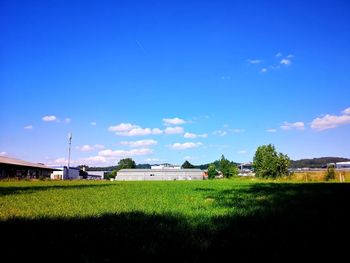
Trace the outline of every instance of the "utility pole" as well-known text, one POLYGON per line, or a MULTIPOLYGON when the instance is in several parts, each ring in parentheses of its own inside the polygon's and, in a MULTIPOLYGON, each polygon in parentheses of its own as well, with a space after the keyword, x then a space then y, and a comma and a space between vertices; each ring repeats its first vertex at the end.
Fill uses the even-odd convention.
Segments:
MULTIPOLYGON (((69 178, 69 174, 70 162, 71 149, 72 133, 70 132, 68 133, 68 137, 69 143, 68 141, 69 147, 69 152, 68 159, 67 174, 67 178, 69 178)), ((64 174, 63 172, 62 180, 64 180, 64 174)))

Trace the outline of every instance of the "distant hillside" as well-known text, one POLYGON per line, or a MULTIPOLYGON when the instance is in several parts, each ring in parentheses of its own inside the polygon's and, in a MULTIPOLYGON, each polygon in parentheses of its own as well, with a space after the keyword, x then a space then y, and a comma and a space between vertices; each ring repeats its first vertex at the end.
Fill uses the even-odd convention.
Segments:
POLYGON ((336 157, 320 157, 322 158, 305 159, 297 160, 293 161, 292 159, 290 167, 293 168, 307 168, 305 167, 312 168, 325 168, 328 162, 329 163, 342 162, 346 161, 350 161, 350 159, 346 158, 336 157))

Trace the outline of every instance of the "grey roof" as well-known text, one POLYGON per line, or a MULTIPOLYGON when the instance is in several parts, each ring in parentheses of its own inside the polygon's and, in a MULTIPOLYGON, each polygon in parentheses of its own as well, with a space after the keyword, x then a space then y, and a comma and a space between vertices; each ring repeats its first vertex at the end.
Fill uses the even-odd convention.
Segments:
POLYGON ((0 164, 14 165, 21 166, 37 168, 45 169, 50 170, 58 170, 54 168, 51 168, 42 164, 27 162, 29 161, 24 161, 22 160, 9 157, 4 156, 0 156, 0 164))
POLYGON ((204 172, 203 170, 199 169, 122 169, 117 172, 120 172, 153 172, 192 172, 190 171, 197 172, 204 172))

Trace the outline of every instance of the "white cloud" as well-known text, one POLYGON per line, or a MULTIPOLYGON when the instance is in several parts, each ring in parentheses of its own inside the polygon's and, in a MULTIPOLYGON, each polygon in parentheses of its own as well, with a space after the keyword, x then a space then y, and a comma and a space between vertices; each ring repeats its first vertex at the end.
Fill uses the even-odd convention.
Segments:
POLYGON ((311 128, 320 131, 328 129, 335 128, 341 125, 350 124, 350 108, 348 108, 342 111, 342 115, 332 115, 328 114, 322 117, 317 118, 313 120, 311 124, 311 128))
POLYGON ((289 58, 294 58, 294 55, 292 54, 290 54, 286 57, 289 58))
POLYGON ((26 130, 32 130, 33 128, 33 126, 32 125, 28 125, 23 128, 26 130))
POLYGON ((0 151, 0 155, 3 156, 7 155, 7 152, 3 151, 1 153, 0 151))
POLYGON ((71 122, 71 118, 65 118, 64 122, 68 124, 69 123, 71 122))
POLYGON ((266 132, 268 132, 273 133, 278 131, 275 129, 267 129, 266 132))
POLYGON ((76 149, 83 152, 87 152, 95 150, 96 149, 92 146, 88 145, 84 145, 82 146, 77 146, 76 149))
POLYGON ((92 122, 90 123, 92 126, 96 126, 98 124, 96 122, 92 122))
POLYGON ((202 145, 202 143, 200 142, 195 143, 191 142, 187 142, 183 143, 175 143, 171 145, 170 146, 171 149, 178 150, 183 150, 192 148, 196 148, 202 145))
POLYGON ((290 65, 291 64, 291 60, 289 59, 282 59, 280 62, 280 64, 285 65, 290 65))
POLYGON ((109 131, 122 132, 126 132, 136 128, 139 128, 139 126, 128 123, 121 123, 119 124, 114 126, 110 126, 108 129, 109 131))
POLYGON ((212 133, 215 135, 220 136, 224 136, 228 134, 227 131, 217 130, 212 133))
POLYGON ((49 115, 42 117, 42 120, 46 122, 48 122, 57 121, 57 117, 53 115, 49 115))
POLYGON ((174 118, 163 118, 163 121, 165 125, 181 125, 186 123, 186 121, 182 119, 176 117, 174 118))
POLYGON ((114 126, 110 126, 108 129, 110 131, 115 131, 116 133, 115 132, 116 135, 125 136, 130 136, 128 137, 135 136, 142 136, 154 134, 153 135, 161 134, 164 132, 158 128, 143 128, 137 125, 136 125, 129 123, 122 123, 114 126))
POLYGON ((283 130, 290 130, 295 129, 300 130, 304 130, 304 122, 297 122, 293 123, 285 122, 279 127, 283 130))
POLYGON ((350 107, 342 111, 343 115, 350 115, 350 107))
POLYGON ((153 154, 153 149, 145 148, 140 148, 142 149, 123 150, 115 150, 107 149, 99 152, 98 155, 98 156, 109 157, 117 157, 121 158, 126 157, 131 157, 135 156, 148 155, 153 154))
POLYGON ((184 134, 184 138, 189 138, 193 139, 198 137, 203 138, 207 138, 208 136, 208 134, 196 134, 187 132, 184 134))
POLYGON ((263 73, 265 73, 269 70, 266 68, 262 68, 260 72, 263 73))
POLYGON ((76 149, 83 152, 88 152, 93 151, 99 149, 104 149, 105 147, 104 145, 98 144, 93 145, 95 146, 87 145, 88 144, 81 146, 77 146, 76 149))
POLYGON ((283 53, 279 52, 274 56, 279 57, 283 56, 282 55, 282 54, 283 53))
POLYGON ((128 146, 133 148, 142 147, 152 146, 157 144, 158 142, 155 140, 149 139, 151 140, 146 140, 130 141, 121 141, 120 144, 128 146))
POLYGON ((242 150, 238 151, 238 154, 247 154, 247 151, 245 150, 242 150))
POLYGON ((164 130, 165 134, 180 134, 184 133, 184 131, 183 127, 177 126, 175 127, 168 127, 164 130))
POLYGON ((155 135, 162 134, 163 132, 163 131, 157 128, 152 129, 150 128, 144 128, 138 127, 140 128, 135 128, 128 131, 120 132, 116 132, 116 135, 132 137, 133 136, 140 136, 151 135, 155 135))
POLYGON ((262 61, 263 60, 255 59, 248 59, 248 62, 251 64, 260 64, 262 61))

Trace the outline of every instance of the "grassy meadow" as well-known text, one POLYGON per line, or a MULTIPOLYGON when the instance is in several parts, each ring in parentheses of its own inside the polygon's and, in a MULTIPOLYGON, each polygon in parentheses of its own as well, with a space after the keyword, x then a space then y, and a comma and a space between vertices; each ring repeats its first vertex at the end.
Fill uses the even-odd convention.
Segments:
POLYGON ((22 258, 44 261, 108 262, 142 259, 143 260, 193 262, 214 261, 228 257, 237 261, 267 259, 271 261, 312 260, 329 258, 333 261, 346 255, 346 242, 341 242, 342 238, 348 238, 350 183, 308 183, 260 180, 253 178, 238 179, 233 180, 150 182, 100 182, 94 181, 0 182, 0 230, 2 240, 6 241, 2 251, 3 257, 16 261, 22 258))

